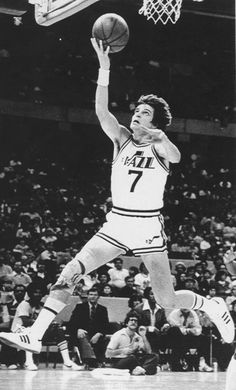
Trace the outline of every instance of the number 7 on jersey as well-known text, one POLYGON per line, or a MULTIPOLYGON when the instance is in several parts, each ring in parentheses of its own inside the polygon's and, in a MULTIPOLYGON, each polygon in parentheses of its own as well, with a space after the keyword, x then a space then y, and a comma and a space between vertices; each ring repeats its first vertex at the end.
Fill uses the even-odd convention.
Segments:
POLYGON ((130 191, 130 192, 134 192, 135 187, 137 183, 141 177, 143 173, 142 171, 134 170, 130 170, 129 169, 128 174, 132 174, 136 175, 136 176, 131 186, 130 191))

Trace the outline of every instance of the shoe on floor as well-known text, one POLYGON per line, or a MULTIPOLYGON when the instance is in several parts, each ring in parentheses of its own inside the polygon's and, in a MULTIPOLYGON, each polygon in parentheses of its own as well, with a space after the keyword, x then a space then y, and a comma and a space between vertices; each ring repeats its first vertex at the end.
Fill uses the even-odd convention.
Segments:
POLYGON ((132 373, 130 374, 137 376, 141 375, 145 375, 146 371, 145 369, 140 366, 136 366, 132 371, 132 373))
POLYGON ((199 371, 202 372, 213 372, 213 368, 209 366, 205 363, 201 364, 199 366, 199 371))
POLYGON ((211 319, 217 327, 222 337, 226 343, 232 343, 234 340, 235 334, 235 330, 234 323, 225 303, 224 299, 222 298, 216 297, 218 298, 212 298, 211 301, 215 303, 215 307, 211 309, 211 313, 207 313, 211 319))
POLYGON ((10 370, 17 370, 18 368, 19 367, 15 364, 12 364, 7 367, 9 371, 10 370))
POLYGON ((0 332, 0 341, 1 341, 10 346, 13 347, 35 353, 40 353, 42 344, 41 342, 35 339, 33 339, 31 334, 30 333, 30 328, 24 328, 15 333, 0 332))
POLYGON ((76 362, 71 361, 66 364, 63 364, 63 370, 81 371, 84 370, 84 366, 80 366, 75 363, 76 362))
POLYGON ((38 367, 33 363, 29 364, 25 364, 24 367, 26 370, 33 371, 37 371, 38 369, 38 367))

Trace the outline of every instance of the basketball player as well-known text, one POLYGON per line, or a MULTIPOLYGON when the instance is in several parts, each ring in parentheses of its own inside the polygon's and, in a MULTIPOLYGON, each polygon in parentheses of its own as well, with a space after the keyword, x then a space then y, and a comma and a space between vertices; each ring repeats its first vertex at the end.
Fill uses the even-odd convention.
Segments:
POLYGON ((123 254, 130 253, 141 256, 149 272, 152 287, 157 304, 165 308, 186 308, 206 311, 219 330, 225 342, 231 343, 234 338, 234 324, 224 302, 215 299, 209 300, 191 291, 182 290, 175 292, 173 287, 166 247, 166 239, 161 211, 163 204, 163 195, 168 174, 170 163, 178 163, 180 159, 180 152, 167 136, 165 130, 171 121, 171 114, 168 105, 165 100, 154 95, 141 96, 130 122, 130 130, 118 123, 117 119, 108 110, 108 91, 110 66, 109 47, 104 51, 101 41, 99 45, 93 37, 91 41, 98 58, 100 66, 96 94, 96 113, 103 130, 113 143, 114 149, 114 157, 112 166, 111 187, 113 202, 113 209, 107 216, 107 221, 99 231, 93 236, 76 256, 66 265, 57 281, 53 287, 47 300, 37 319, 30 329, 17 334, 0 333, 0 339, 4 342, 19 348, 39 353, 41 349, 41 339, 48 326, 57 314, 65 307, 76 284, 84 275, 123 254))
MULTIPOLYGON (((232 357, 227 370, 226 379, 226 385, 225 390, 235 390, 236 378, 236 350, 234 354, 232 357)), ((224 262, 226 266, 228 271, 233 275, 236 275, 236 251, 233 250, 232 246, 231 249, 225 253, 224 258, 224 262)))

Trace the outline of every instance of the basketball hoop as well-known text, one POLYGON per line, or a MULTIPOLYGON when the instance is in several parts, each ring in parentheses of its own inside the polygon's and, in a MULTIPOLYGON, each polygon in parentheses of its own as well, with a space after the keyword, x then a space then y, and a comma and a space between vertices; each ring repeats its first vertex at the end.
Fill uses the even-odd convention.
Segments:
POLYGON ((139 9, 139 14, 143 14, 147 19, 148 20, 152 19, 153 20, 155 24, 160 20, 164 25, 169 21, 174 24, 176 23, 180 16, 181 10, 182 0, 143 0, 143 6, 139 9))

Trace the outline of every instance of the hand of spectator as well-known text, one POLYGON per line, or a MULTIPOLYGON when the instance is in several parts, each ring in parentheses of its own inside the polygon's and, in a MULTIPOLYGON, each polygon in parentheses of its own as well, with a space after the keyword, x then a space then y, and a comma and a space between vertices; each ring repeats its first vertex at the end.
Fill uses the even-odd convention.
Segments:
POLYGON ((145 337, 146 335, 147 330, 145 326, 140 326, 138 330, 138 332, 141 337, 145 337))
POLYGON ((97 343, 99 339, 102 335, 101 333, 96 333, 90 340, 91 344, 96 344, 97 343))
POLYGON ((169 330, 170 326, 170 325, 171 324, 167 323, 163 325, 161 329, 162 332, 166 332, 168 328, 169 330))
POLYGON ((78 338, 82 338, 86 337, 87 333, 87 331, 83 329, 78 329, 77 332, 77 336, 78 338))

